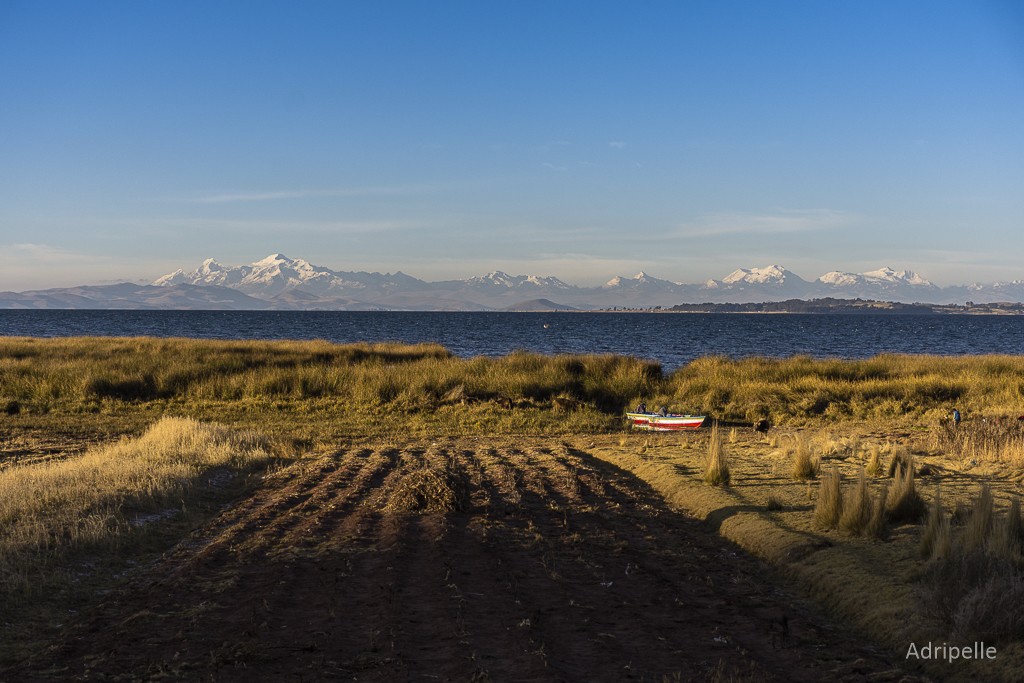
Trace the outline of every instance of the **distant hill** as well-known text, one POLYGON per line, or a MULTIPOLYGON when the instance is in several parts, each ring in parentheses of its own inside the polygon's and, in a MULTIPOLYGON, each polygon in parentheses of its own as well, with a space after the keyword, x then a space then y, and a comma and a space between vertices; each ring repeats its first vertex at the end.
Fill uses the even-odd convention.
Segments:
POLYGON ((543 298, 516 303, 503 309, 512 312, 533 312, 556 311, 575 311, 580 310, 573 307, 556 303, 550 300, 543 298))

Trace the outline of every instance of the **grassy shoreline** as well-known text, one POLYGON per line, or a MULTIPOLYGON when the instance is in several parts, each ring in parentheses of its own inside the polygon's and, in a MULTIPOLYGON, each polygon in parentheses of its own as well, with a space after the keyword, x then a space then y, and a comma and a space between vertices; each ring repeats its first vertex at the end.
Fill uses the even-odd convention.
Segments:
POLYGON ((384 414, 401 414, 405 429, 527 432, 617 430, 624 410, 642 400, 680 412, 702 413, 720 421, 751 423, 764 418, 775 424, 869 420, 904 420, 930 424, 945 418, 955 405, 965 414, 1009 418, 1024 414, 1024 357, 991 355, 963 357, 880 355, 866 360, 816 360, 802 355, 783 359, 702 357, 669 374, 658 363, 616 355, 544 355, 518 351, 503 357, 458 358, 439 345, 361 344, 339 345, 322 342, 227 341, 153 338, 0 338, 0 416, 88 416, 156 411, 207 419, 244 419, 248 414, 277 424, 276 413, 324 423, 329 414, 353 433, 382 433, 374 421, 384 414))

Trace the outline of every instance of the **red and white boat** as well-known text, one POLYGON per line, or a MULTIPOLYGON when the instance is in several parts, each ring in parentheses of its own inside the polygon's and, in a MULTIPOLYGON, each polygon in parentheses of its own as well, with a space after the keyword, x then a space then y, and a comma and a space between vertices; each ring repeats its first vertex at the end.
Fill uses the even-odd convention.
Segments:
POLYGON ((646 430, 663 431, 698 430, 702 425, 706 416, 698 415, 667 414, 640 412, 629 412, 625 415, 631 422, 633 428, 646 430))

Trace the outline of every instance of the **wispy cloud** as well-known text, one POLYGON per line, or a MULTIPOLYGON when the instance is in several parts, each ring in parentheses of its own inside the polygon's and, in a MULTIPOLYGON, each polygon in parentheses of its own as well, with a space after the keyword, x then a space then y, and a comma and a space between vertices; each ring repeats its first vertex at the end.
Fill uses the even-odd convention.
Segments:
POLYGON ((608 144, 609 147, 615 149, 623 149, 626 147, 626 143, 623 141, 610 141, 608 144))
POLYGON ((411 185, 409 186, 388 186, 321 189, 305 189, 258 192, 245 192, 213 194, 187 200, 192 203, 213 204, 277 201, 310 198, 338 198, 399 195, 426 192, 431 188, 425 185, 411 185))
POLYGON ((80 253, 44 244, 30 243, 15 243, 17 244, 0 245, 0 250, 19 259, 28 259, 37 264, 53 265, 70 264, 82 264, 96 261, 96 256, 80 253))
POLYGON ((291 234, 310 233, 343 233, 352 234, 427 229, 436 228, 439 224, 426 221, 396 220, 333 221, 286 220, 213 219, 198 217, 171 217, 149 221, 149 225, 162 227, 175 230, 199 230, 221 232, 242 232, 250 235, 264 233, 279 233, 285 231, 291 234))
POLYGON ((855 217, 850 213, 827 209, 808 209, 804 210, 782 210, 777 212, 752 214, 727 212, 704 215, 691 222, 680 224, 677 230, 679 234, 695 237, 701 237, 736 234, 769 234, 827 230, 832 230, 849 225, 855 217))

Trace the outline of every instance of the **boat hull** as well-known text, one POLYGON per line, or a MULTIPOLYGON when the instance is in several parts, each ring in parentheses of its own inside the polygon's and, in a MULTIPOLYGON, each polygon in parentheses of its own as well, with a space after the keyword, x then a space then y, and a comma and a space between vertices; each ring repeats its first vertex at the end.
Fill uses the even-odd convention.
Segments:
POLYGON ((705 416, 669 414, 664 416, 654 413, 627 413, 627 417, 631 422, 633 428, 652 431, 691 431, 699 429, 705 420, 705 416))

